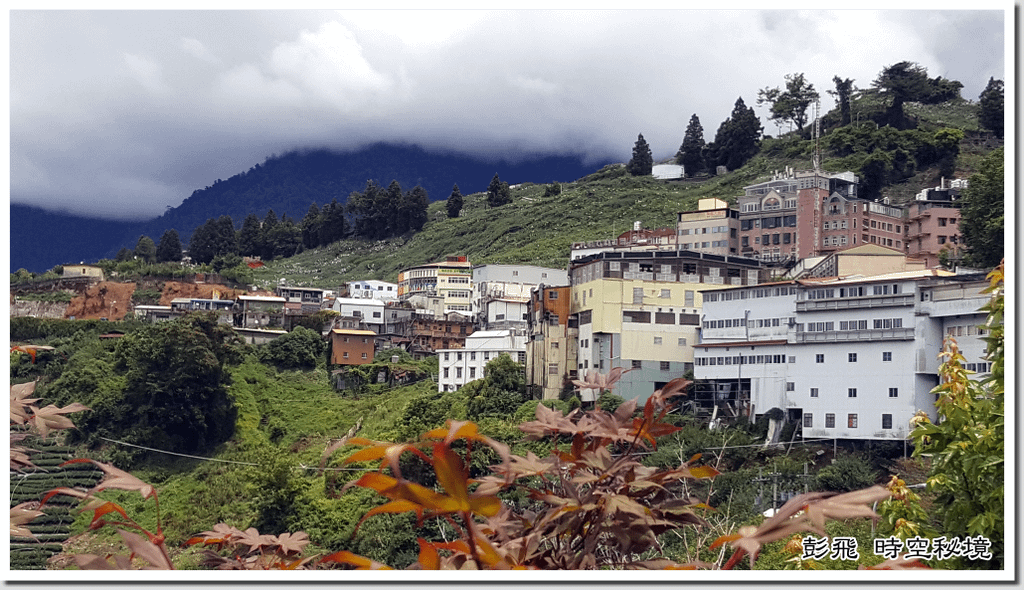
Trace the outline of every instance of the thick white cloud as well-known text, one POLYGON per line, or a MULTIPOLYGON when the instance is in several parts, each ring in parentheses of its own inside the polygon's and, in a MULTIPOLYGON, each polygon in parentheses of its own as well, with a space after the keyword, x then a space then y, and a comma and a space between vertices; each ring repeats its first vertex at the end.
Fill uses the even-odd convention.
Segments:
MULTIPOLYGON (((932 74, 962 81, 966 98, 976 99, 990 76, 1006 79, 1002 11, 769 10, 501 11, 470 10, 298 11, 15 11, 11 13, 11 200, 115 216, 153 216, 178 203, 194 190, 246 169, 271 154, 298 147, 327 146, 346 149, 381 140, 416 142, 427 147, 497 158, 547 153, 576 153, 595 161, 608 158, 626 161, 638 133, 643 133, 659 159, 675 153, 691 115, 697 113, 709 141, 739 96, 754 107, 758 89, 783 84, 786 73, 803 72, 821 93, 823 111, 831 107, 832 76, 854 79, 858 87, 867 87, 883 67, 904 60, 920 62, 932 74)), ((760 110, 767 134, 776 132, 760 110)))

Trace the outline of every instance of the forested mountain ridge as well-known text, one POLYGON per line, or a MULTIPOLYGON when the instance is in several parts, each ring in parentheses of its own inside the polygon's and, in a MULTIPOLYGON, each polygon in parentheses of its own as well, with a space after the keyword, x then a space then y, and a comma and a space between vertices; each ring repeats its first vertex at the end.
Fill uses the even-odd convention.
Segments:
POLYGON ((245 171, 195 191, 178 206, 153 219, 139 222, 101 220, 51 212, 19 204, 11 204, 12 249, 11 272, 21 267, 39 274, 56 265, 114 257, 120 248, 133 248, 142 234, 158 239, 166 230, 175 229, 186 246, 193 231, 209 219, 227 215, 239 226, 249 213, 262 217, 270 210, 298 221, 305 215, 312 203, 323 205, 334 200, 344 205, 350 193, 364 189, 369 179, 384 187, 396 180, 406 192, 417 186, 424 188, 432 201, 447 199, 455 183, 466 192, 483 191, 496 172, 511 183, 565 181, 580 178, 605 164, 584 165, 577 156, 537 157, 510 163, 504 161, 494 162, 455 154, 434 153, 417 146, 378 143, 356 151, 336 152, 325 149, 299 150, 272 156, 245 171))

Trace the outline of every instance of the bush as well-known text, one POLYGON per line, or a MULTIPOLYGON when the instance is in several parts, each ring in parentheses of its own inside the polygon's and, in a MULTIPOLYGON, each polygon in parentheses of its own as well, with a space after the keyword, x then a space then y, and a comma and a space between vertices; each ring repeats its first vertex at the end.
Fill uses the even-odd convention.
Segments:
POLYGON ((846 492, 864 488, 873 485, 877 477, 877 473, 873 470, 868 462, 858 457, 846 455, 838 457, 835 462, 819 471, 816 479, 818 488, 825 491, 846 492))
POLYGON ((262 362, 274 365, 280 369, 314 369, 324 352, 326 344, 318 333, 302 326, 296 326, 292 331, 275 339, 259 348, 259 357, 262 362))

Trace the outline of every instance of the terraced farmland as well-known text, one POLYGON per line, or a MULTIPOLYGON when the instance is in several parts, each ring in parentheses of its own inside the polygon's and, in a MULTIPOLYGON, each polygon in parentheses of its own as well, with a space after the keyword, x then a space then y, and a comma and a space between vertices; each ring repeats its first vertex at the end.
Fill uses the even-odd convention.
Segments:
MULTIPOLYGON (((65 461, 74 458, 71 448, 56 443, 31 437, 23 442, 23 446, 37 450, 29 456, 37 468, 10 472, 10 503, 12 507, 24 502, 38 502, 50 490, 61 487, 75 488, 84 490, 93 487, 102 478, 102 472, 92 464, 76 464, 60 467, 65 461)), ((65 495, 57 495, 49 501, 43 509, 44 515, 37 517, 28 526, 36 539, 11 536, 10 541, 10 568, 19 570, 32 569, 46 569, 48 558, 62 551, 62 543, 68 538, 78 500, 65 495)))

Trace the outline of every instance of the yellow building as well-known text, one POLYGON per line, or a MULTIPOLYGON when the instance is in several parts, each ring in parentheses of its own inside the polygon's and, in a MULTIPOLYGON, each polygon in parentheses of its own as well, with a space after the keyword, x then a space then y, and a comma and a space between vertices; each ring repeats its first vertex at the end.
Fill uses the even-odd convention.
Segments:
MULTIPOLYGON (((709 288, 759 284, 769 279, 768 270, 755 260, 685 251, 659 251, 646 253, 605 252, 574 261, 570 269, 572 311, 578 325, 577 358, 578 374, 582 377, 589 372, 607 373, 616 366, 627 370, 613 392, 625 398, 645 398, 671 380, 693 370, 693 346, 699 342, 702 301, 700 291, 709 288)), ((592 401, 595 391, 583 390, 584 401, 592 401)))
POLYGON ((398 276, 398 298, 404 301, 415 295, 442 296, 445 314, 454 311, 463 313, 467 316, 471 314, 473 292, 472 267, 466 256, 450 256, 443 262, 432 263, 409 268, 400 272, 398 276))

